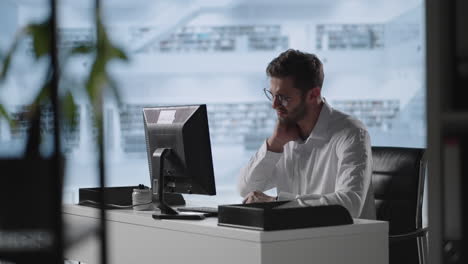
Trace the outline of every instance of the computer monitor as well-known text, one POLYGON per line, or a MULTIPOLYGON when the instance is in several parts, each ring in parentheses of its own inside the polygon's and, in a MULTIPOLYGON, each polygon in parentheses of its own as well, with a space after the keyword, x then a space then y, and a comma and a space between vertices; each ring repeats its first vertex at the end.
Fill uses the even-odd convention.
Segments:
POLYGON ((153 197, 153 201, 162 212, 153 214, 154 218, 176 219, 193 218, 194 216, 180 214, 168 205, 165 199, 165 193, 172 193, 215 195, 216 193, 207 112, 206 105, 189 105, 185 106, 171 106, 143 108, 143 114, 148 160, 153 197))

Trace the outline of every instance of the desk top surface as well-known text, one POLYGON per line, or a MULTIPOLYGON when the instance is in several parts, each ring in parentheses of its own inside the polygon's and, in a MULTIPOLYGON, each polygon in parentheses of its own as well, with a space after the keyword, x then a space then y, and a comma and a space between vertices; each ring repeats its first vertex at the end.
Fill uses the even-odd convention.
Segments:
MULTIPOLYGON (((359 219, 354 219, 354 224, 350 225, 310 228, 270 231, 261 231, 218 226, 218 222, 216 217, 210 217, 200 221, 178 220, 156 220, 152 218, 153 211, 115 210, 107 210, 107 217, 109 221, 124 223, 150 228, 155 228, 172 230, 181 232, 194 233, 203 235, 220 237, 257 242, 269 242, 335 236, 349 236, 366 233, 383 233, 388 236, 388 223, 383 221, 359 219)), ((73 216, 91 218, 99 218, 99 209, 76 205, 64 205, 62 211, 65 216, 73 216)))

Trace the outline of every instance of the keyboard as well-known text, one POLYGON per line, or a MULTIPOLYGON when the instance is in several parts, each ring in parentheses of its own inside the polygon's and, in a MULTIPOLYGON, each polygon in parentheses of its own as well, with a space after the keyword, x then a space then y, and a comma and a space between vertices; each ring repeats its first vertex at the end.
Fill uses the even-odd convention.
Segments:
POLYGON ((196 212, 208 214, 210 216, 217 216, 218 212, 218 208, 216 207, 181 207, 176 209, 181 212, 196 212))

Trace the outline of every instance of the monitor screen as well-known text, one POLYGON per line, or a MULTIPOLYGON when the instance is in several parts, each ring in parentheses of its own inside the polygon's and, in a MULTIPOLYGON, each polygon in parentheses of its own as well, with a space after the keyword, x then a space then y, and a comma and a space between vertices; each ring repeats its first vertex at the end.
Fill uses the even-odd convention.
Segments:
POLYGON ((185 106, 171 106, 144 108, 143 113, 148 160, 153 195, 159 197, 165 193, 175 193, 196 194, 215 195, 216 193, 207 113, 206 105, 189 105, 185 106))

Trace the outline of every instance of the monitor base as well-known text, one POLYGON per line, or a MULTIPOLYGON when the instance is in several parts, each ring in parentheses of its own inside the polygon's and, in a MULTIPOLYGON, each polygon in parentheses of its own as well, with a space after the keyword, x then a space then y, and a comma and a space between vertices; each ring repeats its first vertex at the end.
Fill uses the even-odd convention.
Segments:
MULTIPOLYGON (((169 193, 165 192, 164 195, 164 199, 166 204, 170 206, 178 206, 185 205, 186 203, 184 197, 179 193, 169 193)), ((158 195, 154 194, 152 196, 152 200, 156 207, 159 202, 159 200, 158 195)))

